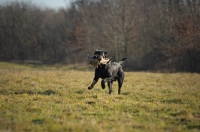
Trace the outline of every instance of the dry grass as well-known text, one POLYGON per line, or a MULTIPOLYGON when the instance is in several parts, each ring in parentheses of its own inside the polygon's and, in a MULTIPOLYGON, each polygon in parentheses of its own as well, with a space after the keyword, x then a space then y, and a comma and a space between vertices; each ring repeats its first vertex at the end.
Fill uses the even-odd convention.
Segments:
POLYGON ((156 73, 136 72, 125 72, 125 81, 123 86, 121 95, 117 95, 117 83, 114 83, 112 95, 108 95, 108 88, 102 90, 100 86, 100 80, 90 92, 87 88, 92 81, 94 73, 91 71, 70 70, 71 68, 67 67, 55 68, 57 67, 31 66, 18 65, 7 63, 0 63, 0 131, 71 131, 97 131, 104 132, 109 131, 113 132, 136 131, 200 131, 200 75, 198 74, 181 73, 169 74, 156 73))

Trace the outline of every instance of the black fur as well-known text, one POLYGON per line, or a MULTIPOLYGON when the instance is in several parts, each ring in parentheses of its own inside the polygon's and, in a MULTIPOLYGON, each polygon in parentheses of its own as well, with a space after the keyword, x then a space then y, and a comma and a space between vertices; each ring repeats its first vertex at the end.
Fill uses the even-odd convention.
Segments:
MULTIPOLYGON (((107 52, 105 52, 101 50, 96 50, 94 53, 93 59, 94 58, 95 59, 99 59, 100 56, 100 54, 103 58, 107 58, 107 52)), ((99 61, 100 61, 101 60, 99 60, 99 61)))
MULTIPOLYGON (((98 81, 99 78, 102 78, 101 85, 104 90, 105 86, 106 81, 107 82, 109 89, 109 94, 111 94, 112 90, 112 85, 113 81, 118 81, 118 94, 120 94, 122 85, 124 80, 124 74, 121 64, 127 59, 125 58, 120 61, 118 62, 110 62, 106 64, 102 64, 98 66, 95 70, 95 76, 93 81, 91 85, 91 86, 88 87, 89 90, 91 90, 98 81)), ((97 56, 95 57, 98 57, 98 53, 97 56)), ((96 55, 95 53, 94 56, 96 55)))

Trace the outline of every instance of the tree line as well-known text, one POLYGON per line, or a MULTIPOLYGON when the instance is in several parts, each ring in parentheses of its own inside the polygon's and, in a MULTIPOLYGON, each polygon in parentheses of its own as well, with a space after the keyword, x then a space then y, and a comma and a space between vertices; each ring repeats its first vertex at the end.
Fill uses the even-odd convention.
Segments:
POLYGON ((67 64, 81 64, 86 63, 87 54, 93 54, 95 49, 101 49, 108 52, 113 61, 117 61, 125 57, 129 58, 124 66, 128 70, 146 70, 153 71, 176 72, 200 72, 200 2, 197 0, 144 0, 140 1, 136 0, 77 0, 72 2, 70 8, 61 8, 57 10, 51 9, 43 9, 29 2, 15 2, 0 7, 0 61, 21 60, 37 60, 46 63, 56 63, 61 62, 67 64))

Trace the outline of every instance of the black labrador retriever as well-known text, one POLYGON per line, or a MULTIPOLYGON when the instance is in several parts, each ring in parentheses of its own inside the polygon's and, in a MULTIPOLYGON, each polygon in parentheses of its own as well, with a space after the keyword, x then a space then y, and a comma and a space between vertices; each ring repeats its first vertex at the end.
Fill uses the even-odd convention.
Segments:
MULTIPOLYGON (((111 94, 112 90, 112 85, 113 81, 118 81, 118 94, 120 94, 122 85, 124 80, 124 73, 121 64, 128 58, 123 58, 121 61, 117 62, 112 62, 110 61, 105 64, 100 64, 100 65, 96 67, 95 72, 95 76, 93 81, 91 85, 88 88, 90 91, 98 81, 99 78, 102 78, 101 85, 102 89, 106 88, 105 87, 105 83, 107 82, 109 90, 109 94, 111 94)), ((107 52, 104 52, 100 50, 96 50, 94 54, 93 59, 97 59, 99 62, 102 56, 105 58, 107 57, 107 52)))

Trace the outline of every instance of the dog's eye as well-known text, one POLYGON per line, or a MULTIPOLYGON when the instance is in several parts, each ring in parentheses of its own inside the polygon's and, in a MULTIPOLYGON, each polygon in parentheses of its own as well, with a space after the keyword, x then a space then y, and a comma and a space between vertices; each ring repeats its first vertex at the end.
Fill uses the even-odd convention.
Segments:
POLYGON ((94 59, 97 59, 98 57, 98 55, 94 55, 94 59))

